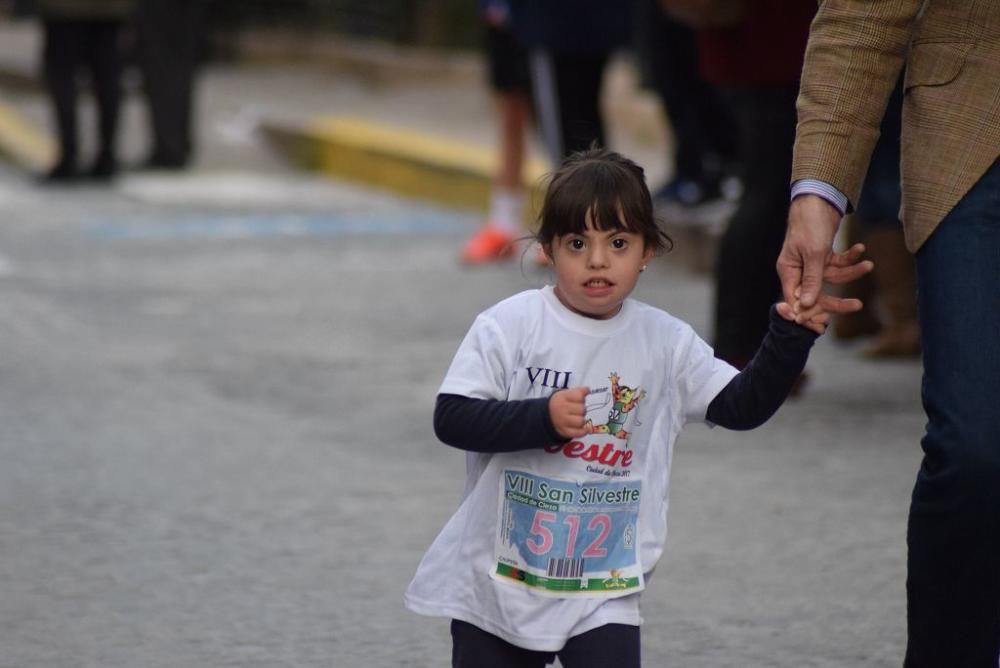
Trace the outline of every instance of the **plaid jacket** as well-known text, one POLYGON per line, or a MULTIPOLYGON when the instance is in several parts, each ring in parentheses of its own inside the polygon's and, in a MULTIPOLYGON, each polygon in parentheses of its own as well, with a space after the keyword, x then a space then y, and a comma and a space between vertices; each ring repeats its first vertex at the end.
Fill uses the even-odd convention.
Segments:
POLYGON ((799 120, 792 179, 815 178, 831 183, 857 203, 884 109, 901 68, 906 65, 902 136, 902 216, 908 248, 915 252, 941 221, 1000 155, 1000 0, 823 0, 811 30, 798 103, 799 120))

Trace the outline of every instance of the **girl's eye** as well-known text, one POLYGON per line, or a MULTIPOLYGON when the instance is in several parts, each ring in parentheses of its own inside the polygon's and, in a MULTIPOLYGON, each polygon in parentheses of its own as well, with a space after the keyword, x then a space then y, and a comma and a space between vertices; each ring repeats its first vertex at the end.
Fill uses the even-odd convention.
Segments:
POLYGON ((579 250, 584 247, 584 243, 582 239, 577 238, 570 240, 569 245, 571 249, 575 250, 579 250))
POLYGON ((622 238, 614 238, 611 243, 612 247, 617 250, 621 250, 627 247, 628 243, 626 239, 622 238))

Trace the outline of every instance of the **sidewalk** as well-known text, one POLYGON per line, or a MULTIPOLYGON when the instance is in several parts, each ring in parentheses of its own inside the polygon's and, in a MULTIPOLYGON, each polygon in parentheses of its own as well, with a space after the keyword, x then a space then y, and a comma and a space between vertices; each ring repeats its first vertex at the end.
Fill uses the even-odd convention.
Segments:
MULTIPOLYGON (((236 52, 234 62, 212 63, 204 69, 200 87, 202 127, 208 130, 238 103, 240 122, 317 143, 343 140, 330 130, 331 119, 350 118, 355 130, 368 123, 368 134, 407 132, 443 144, 491 151, 495 141, 492 109, 481 59, 474 53, 407 48, 388 44, 335 37, 298 40, 296 35, 263 32, 228 38, 226 50, 236 52)), ((610 73, 606 103, 615 140, 628 143, 651 164, 653 181, 662 178, 666 153, 657 155, 666 137, 659 111, 649 98, 636 93, 629 68, 620 65, 610 73)), ((37 63, 41 48, 39 27, 34 21, 0 22, 0 95, 22 99, 41 94, 37 63)), ((482 172, 485 166, 468 158, 465 171, 482 172)), ((538 145, 531 144, 532 160, 544 164, 538 145)), ((134 93, 140 84, 132 79, 128 88, 134 93)), ((126 137, 124 153, 130 153, 130 137, 126 137)), ((439 156, 428 156, 428 162, 439 163, 439 156)))

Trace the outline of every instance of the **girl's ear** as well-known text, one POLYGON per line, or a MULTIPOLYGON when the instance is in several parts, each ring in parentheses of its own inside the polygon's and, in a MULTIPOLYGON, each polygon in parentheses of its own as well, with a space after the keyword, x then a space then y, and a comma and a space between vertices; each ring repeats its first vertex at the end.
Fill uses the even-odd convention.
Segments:
POLYGON ((644 251, 642 259, 642 264, 645 266, 649 262, 655 257, 656 253, 654 248, 647 244, 644 248, 644 251))
POLYGON ((553 257, 552 248, 551 244, 541 244, 540 247, 542 252, 544 256, 544 260, 548 263, 553 263, 553 257))

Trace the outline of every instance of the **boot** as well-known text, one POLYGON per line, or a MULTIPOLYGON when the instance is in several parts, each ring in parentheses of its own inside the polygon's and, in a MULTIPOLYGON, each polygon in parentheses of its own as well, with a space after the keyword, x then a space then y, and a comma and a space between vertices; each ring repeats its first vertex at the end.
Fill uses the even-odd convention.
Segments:
MULTIPOLYGON (((860 311, 835 315, 832 324, 832 335, 839 340, 847 340, 874 335, 880 331, 881 324, 876 314, 875 296, 876 288, 873 271, 854 281, 842 286, 838 294, 844 298, 858 298, 865 304, 860 311)), ((848 246, 860 242, 868 244, 861 232, 862 227, 855 216, 849 216, 845 221, 848 246)))
POLYGON ((915 261, 906 248, 902 229, 899 225, 875 227, 868 235, 868 256, 875 262, 874 276, 876 292, 883 316, 883 328, 864 352, 867 357, 879 358, 888 357, 915 357, 921 353, 920 332, 917 317, 915 261))

